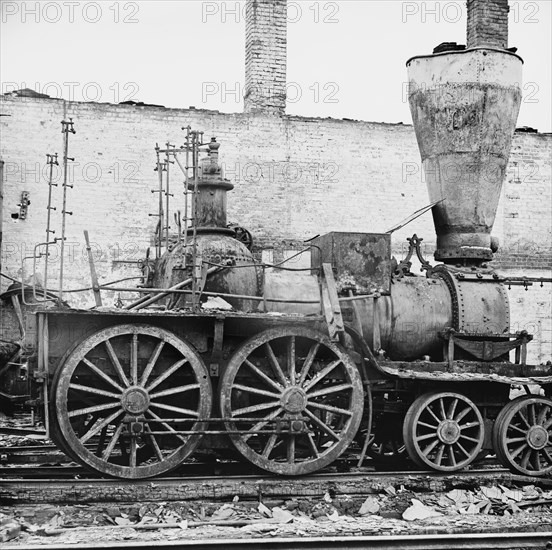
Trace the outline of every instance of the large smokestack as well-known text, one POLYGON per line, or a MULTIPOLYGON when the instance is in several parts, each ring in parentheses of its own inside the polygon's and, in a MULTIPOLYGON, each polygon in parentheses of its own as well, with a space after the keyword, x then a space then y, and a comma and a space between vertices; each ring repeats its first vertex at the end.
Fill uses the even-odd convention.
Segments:
POLYGON ((521 70, 523 61, 520 57, 504 49, 507 35, 507 0, 468 0, 468 33, 471 37, 466 50, 447 51, 432 55, 414 57, 407 62, 409 83, 409 102, 431 201, 441 201, 432 208, 438 241, 435 259, 449 263, 464 262, 475 264, 492 259, 490 234, 493 226, 521 101, 521 70))
POLYGON ((246 46, 244 112, 269 112, 281 115, 285 113, 286 101, 287 25, 287 0, 246 0, 246 46))

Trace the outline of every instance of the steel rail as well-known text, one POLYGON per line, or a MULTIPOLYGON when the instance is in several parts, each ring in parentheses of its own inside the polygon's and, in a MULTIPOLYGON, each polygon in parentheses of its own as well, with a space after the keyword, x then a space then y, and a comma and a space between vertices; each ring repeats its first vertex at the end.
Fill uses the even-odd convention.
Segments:
MULTIPOLYGON (((324 550, 373 549, 396 550, 431 550, 435 549, 458 550, 471 550, 524 549, 537 548, 541 550, 552 547, 552 531, 524 533, 517 532, 507 533, 469 533, 408 535, 310 537, 230 539, 205 539, 195 540, 184 534, 185 540, 171 541, 152 541, 112 542, 108 541, 70 544, 71 549, 80 550, 96 550, 110 548, 145 550, 153 548, 160 550, 175 550, 192 548, 199 550, 251 549, 272 550, 305 550, 309 549, 324 550)), ((25 550, 67 550, 68 544, 54 542, 49 544, 25 545, 25 550)), ((22 545, 3 545, 3 550, 22 550, 22 545)))

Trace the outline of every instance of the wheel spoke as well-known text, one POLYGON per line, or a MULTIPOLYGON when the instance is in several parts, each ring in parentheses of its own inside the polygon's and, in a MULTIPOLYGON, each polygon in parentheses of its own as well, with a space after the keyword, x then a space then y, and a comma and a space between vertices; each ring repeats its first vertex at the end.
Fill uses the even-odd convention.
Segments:
POLYGON ((189 361, 185 358, 174 363, 170 368, 165 371, 154 380, 146 389, 149 392, 156 387, 162 382, 171 376, 184 365, 189 361))
POLYGON ((429 405, 428 405, 425 410, 431 414, 431 415, 437 423, 439 425, 441 421, 431 408, 429 405))
POLYGON ((531 450, 532 449, 528 448, 527 449, 522 456, 520 464, 522 468, 527 468, 528 463, 531 455, 531 450))
POLYGON ((440 443, 440 445, 435 458, 435 464, 438 466, 440 466, 442 462, 444 450, 445 450, 445 446, 444 443, 440 443))
POLYGON ((146 424, 145 427, 147 433, 152 445, 154 448, 156 455, 160 462, 162 462, 164 458, 156 438, 148 424, 146 424))
POLYGON ((247 359, 243 362, 260 378, 275 389, 280 392, 283 390, 283 386, 277 382, 273 380, 265 374, 255 365, 247 359))
POLYGON ((79 391, 90 393, 97 395, 113 398, 119 400, 121 395, 91 387, 78 384, 70 383, 69 388, 74 390, 79 391))
POLYGON ((287 356, 288 370, 289 378, 291 385, 295 385, 296 377, 295 352, 295 336, 290 336, 287 348, 287 356))
POLYGON ((122 432, 124 426, 122 420, 117 427, 108 445, 104 451, 102 455, 103 460, 107 461, 111 455, 118 440, 122 432))
POLYGON ((544 455, 546 459, 549 464, 552 464, 552 457, 549 452, 548 452, 546 448, 544 448, 540 450, 544 455))
POLYGON ((308 401, 306 405, 312 407, 341 415, 351 416, 353 415, 352 411, 333 406, 328 405, 320 403, 308 401))
POLYGON ((526 430, 519 427, 515 425, 511 424, 508 427, 509 431, 510 429, 515 430, 521 433, 525 436, 527 432, 526 431, 526 430))
POLYGON ((305 409, 304 412, 317 426, 327 434, 337 441, 339 440, 339 436, 328 426, 321 420, 312 413, 307 409, 305 409))
POLYGON ((513 459, 515 459, 523 450, 528 448, 528 447, 527 443, 523 443, 523 444, 519 446, 519 447, 510 453, 510 457, 513 459))
POLYGON ((458 398, 454 398, 452 401, 447 414, 447 418, 449 419, 453 419, 456 408, 459 401, 459 399, 458 398))
POLYGON ((90 361, 86 358, 83 358, 82 362, 87 366, 94 372, 108 383, 114 387, 122 393, 125 389, 121 386, 114 380, 90 361))
POLYGON ((161 340, 156 346, 152 354, 149 359, 140 381, 140 386, 145 386, 158 359, 165 344, 165 340, 161 340))
POLYGON ((515 438, 506 438, 506 440, 505 440, 507 445, 524 441, 524 442, 526 441, 526 437, 517 437, 515 438))
POLYGON ((480 440, 477 438, 475 438, 462 434, 461 433, 460 438, 470 441, 471 441, 475 443, 479 443, 480 440))
POLYGON ((122 411, 119 410, 107 417, 101 422, 95 426, 92 426, 88 432, 83 436, 79 438, 82 445, 97 433, 107 426, 122 414, 122 411))
POLYGON ((449 451, 449 457, 450 465, 452 466, 456 466, 457 464, 457 462, 454 454, 454 450, 452 445, 448 445, 449 451))
POLYGON ((239 416, 272 408, 279 407, 279 401, 274 401, 267 403, 263 403, 242 408, 233 411, 233 417, 239 416))
POLYGON ((263 457, 268 459, 273 449, 278 437, 276 434, 271 434, 271 435, 264 448, 262 454, 263 457))
POLYGON ((240 384, 235 384, 232 389, 237 389, 249 393, 266 396, 275 399, 279 399, 280 395, 275 393, 260 389, 240 384))
POLYGON ((531 428, 531 424, 529 423, 527 419, 524 415, 521 409, 517 411, 517 416, 519 416, 528 429, 531 428))
POLYGON ((332 386, 313 392, 307 394, 308 398, 310 399, 324 395, 335 393, 340 393, 346 390, 352 389, 352 384, 339 384, 341 385, 332 386))
POLYGON ((421 451, 427 457, 429 454, 440 442, 438 439, 436 439, 421 451))
POLYGON ((434 425, 430 424, 420 421, 417 422, 418 426, 422 426, 433 430, 437 430, 438 426, 439 425, 434 425))
POLYGON ((107 426, 102 429, 97 445, 95 453, 96 456, 100 456, 102 452, 105 445, 105 442, 107 434, 107 426))
POLYGON ((323 379, 339 365, 343 363, 341 359, 337 359, 331 363, 319 372, 308 384, 304 386, 304 390, 307 391, 313 387, 319 382, 323 379))
POLYGON ((132 336, 132 340, 130 354, 131 359, 130 360, 130 365, 131 381, 133 385, 138 385, 138 334, 134 333, 132 336))
POLYGON ((480 425, 479 421, 475 421, 462 425, 460 425, 458 429, 463 430, 475 427, 480 426, 480 425))
POLYGON ((105 345, 111 362, 115 368, 118 374, 120 379, 124 386, 129 387, 130 385, 129 381, 117 356, 116 355, 112 345, 109 339, 105 340, 105 345))
POLYGON ((68 413, 68 417, 72 418, 73 417, 80 416, 91 413, 103 411, 115 408, 120 406, 120 402, 116 403, 111 403, 93 406, 75 410, 68 413))
POLYGON ((185 415, 188 415, 199 419, 199 412, 190 409, 182 408, 174 406, 161 403, 154 403, 150 403, 150 407, 154 407, 169 411, 174 412, 185 415))
POLYGON ((135 468, 137 464, 137 442, 136 437, 134 437, 131 433, 130 440, 130 447, 129 462, 129 466, 135 468))
POLYGON ((527 409, 529 423, 533 426, 537 423, 536 420, 535 408, 534 404, 528 404, 527 409))
POLYGON ((302 386, 306 379, 306 378, 315 358, 320 346, 320 342, 315 342, 311 347, 301 369, 300 374, 298 381, 298 385, 302 386))
POLYGON ((438 437, 436 433, 431 433, 421 436, 415 436, 415 440, 419 442, 422 441, 429 440, 427 439, 435 438, 439 442, 438 437))
POLYGON ((250 432, 258 432, 271 421, 277 417, 283 410, 280 406, 277 410, 262 418, 260 422, 256 423, 253 427, 248 430, 246 434, 243 435, 243 440, 246 441, 254 435, 256 434, 250 432))
POLYGON ((273 371, 284 387, 288 387, 289 383, 286 378, 282 369, 276 357, 272 348, 268 342, 265 342, 265 348, 273 371))
POLYGON ((307 438, 313 454, 316 459, 320 456, 313 437, 311 433, 309 431, 307 434, 307 438))
POLYGON ((461 420, 472 411, 471 407, 466 407, 459 412, 454 419, 457 423, 460 423, 461 420))
POLYGON ((458 441, 457 443, 456 441, 456 446, 460 449, 465 456, 469 458, 471 456, 469 452, 464 448, 462 444, 458 441))
POLYGON ((537 418, 536 424, 543 425, 545 419, 550 408, 549 406, 543 404, 537 418))
POLYGON ((153 417, 155 419, 159 421, 160 426, 162 426, 169 432, 173 434, 176 438, 180 439, 183 443, 187 443, 187 437, 182 436, 181 434, 177 434, 173 427, 162 419, 162 418, 152 411, 148 409, 147 413, 153 417))
POLYGON ((179 393, 183 393, 194 390, 200 388, 200 385, 196 383, 197 384, 190 384, 185 386, 181 386, 157 392, 150 395, 151 400, 161 397, 175 394, 179 393))
POLYGON ((438 402, 439 410, 439 412, 441 416, 441 420, 445 420, 447 417, 445 410, 444 401, 445 400, 441 397, 438 402))
POLYGON ((289 436, 287 448, 287 460, 289 464, 294 464, 295 462, 295 444, 296 442, 295 435, 291 434, 289 436))

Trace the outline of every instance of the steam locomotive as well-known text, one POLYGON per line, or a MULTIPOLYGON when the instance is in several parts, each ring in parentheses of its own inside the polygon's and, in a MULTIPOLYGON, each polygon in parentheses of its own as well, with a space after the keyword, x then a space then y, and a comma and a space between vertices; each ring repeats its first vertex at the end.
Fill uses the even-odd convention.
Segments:
MULTIPOLYGON (((436 266, 430 265, 421 255, 419 237, 411 238, 408 256, 398 264, 391 256, 390 234, 331 232, 309 242, 311 265, 301 272, 283 265, 267 266, 257 262, 247 245, 248 232, 227 227, 226 200, 232 184, 224 178, 218 162, 219 144, 213 139, 188 185, 193 192, 193 225, 154 262, 146 262, 148 283, 138 300, 121 308, 73 309, 58 303, 47 307, 27 301, 28 331, 16 354, 27 361, 33 394, 42 411, 49 435, 69 457, 101 475, 140 480, 162 474, 199 455, 236 456, 274 474, 297 476, 324 469, 349 449, 388 462, 408 458, 418 467, 450 473, 466 467, 486 453, 494 453, 501 463, 517 473, 541 477, 552 472, 552 370, 549 365, 527 365, 528 333, 510 333, 509 304, 503 280, 489 264, 496 249, 491 233, 521 98, 521 58, 514 53, 491 48, 474 48, 415 57, 408 61, 411 112, 426 175, 437 236, 436 266), (425 276, 416 276, 410 271, 412 254, 418 255, 425 276), (511 400, 512 385, 526 388, 526 394, 511 400)), ((27 296, 26 287, 2 294, 5 309, 15 291, 27 296)))

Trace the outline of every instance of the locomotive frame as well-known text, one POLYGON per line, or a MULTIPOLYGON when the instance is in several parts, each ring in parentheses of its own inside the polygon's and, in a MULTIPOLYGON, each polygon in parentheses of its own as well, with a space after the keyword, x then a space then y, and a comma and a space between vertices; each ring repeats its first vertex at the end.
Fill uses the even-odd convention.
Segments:
MULTIPOLYGON (((20 354, 29 361, 33 395, 42 406, 49 435, 70 458, 103 475, 139 480, 166 473, 198 454, 233 453, 260 468, 279 475, 304 475, 327 467, 355 443, 361 464, 366 453, 389 466, 409 457, 417 466, 447 473, 467 467, 487 452, 494 452, 501 463, 515 472, 536 477, 552 473, 552 365, 528 365, 526 348, 532 337, 525 332, 511 333, 506 281, 488 266, 496 247, 491 232, 521 100, 521 58, 507 49, 478 46, 409 59, 409 100, 427 181, 437 236, 436 260, 444 262, 432 267, 420 254, 420 239, 414 234, 407 257, 398 264, 391 259, 389 234, 331 233, 312 241, 311 272, 302 279, 266 278, 259 284, 258 264, 247 247, 252 237, 246 230, 231 229, 226 218, 226 193, 233 188, 219 165, 217 140, 203 144, 203 132, 187 132, 186 155, 191 154, 192 178, 185 177, 186 201, 190 190, 193 225, 179 231, 177 244, 169 242, 168 183, 164 189, 160 152, 176 154, 176 148, 156 149, 159 181, 159 216, 156 265, 146 261, 146 288, 132 289, 98 284, 91 257, 92 286, 98 307, 101 303, 100 290, 131 291, 154 295, 118 309, 77 310, 62 306, 62 268, 59 296, 53 298, 42 288, 45 300, 56 300, 53 308, 24 301, 31 289, 24 284, 0 297, 13 300, 16 322, 25 327, 15 294, 20 291, 29 322, 20 354), (203 309, 202 298, 220 296, 229 302, 223 308, 203 309), (410 260, 415 252, 422 266, 423 278, 412 275, 410 260), (470 175, 460 179, 446 170, 451 163, 470 175), (510 400, 513 385, 524 389, 525 394, 510 400), (162 300, 165 309, 141 309, 162 300), (489 166, 501 177, 488 178, 489 166), (165 252, 161 254, 162 232, 165 236, 165 252), (199 151, 209 154, 200 164, 199 151)), ((70 123, 65 122, 65 166, 70 123)))

